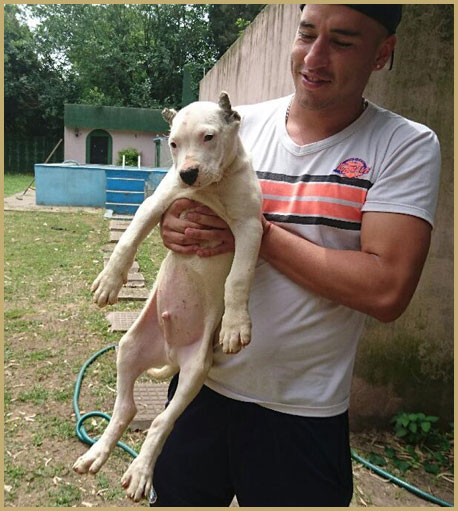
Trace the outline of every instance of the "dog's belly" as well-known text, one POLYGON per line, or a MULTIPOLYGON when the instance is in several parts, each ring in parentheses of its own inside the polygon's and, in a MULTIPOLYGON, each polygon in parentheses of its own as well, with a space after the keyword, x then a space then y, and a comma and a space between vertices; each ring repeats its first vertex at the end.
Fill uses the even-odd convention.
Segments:
POLYGON ((158 318, 164 337, 169 346, 183 346, 191 344, 201 339, 208 321, 216 321, 215 328, 223 313, 224 299, 224 286, 232 261, 232 254, 224 254, 208 258, 200 258, 195 255, 182 255, 169 252, 161 267, 157 280, 157 298, 158 318))

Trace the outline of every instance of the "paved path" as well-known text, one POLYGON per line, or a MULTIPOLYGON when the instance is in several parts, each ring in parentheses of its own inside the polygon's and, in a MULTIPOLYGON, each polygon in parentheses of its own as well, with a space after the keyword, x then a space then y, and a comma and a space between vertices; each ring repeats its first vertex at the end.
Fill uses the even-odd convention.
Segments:
POLYGON ((99 214, 103 211, 103 208, 83 207, 54 206, 46 205, 37 205, 35 202, 36 195, 34 189, 30 188, 25 194, 22 192, 4 198, 4 211, 32 211, 51 212, 68 213, 81 212, 99 214))

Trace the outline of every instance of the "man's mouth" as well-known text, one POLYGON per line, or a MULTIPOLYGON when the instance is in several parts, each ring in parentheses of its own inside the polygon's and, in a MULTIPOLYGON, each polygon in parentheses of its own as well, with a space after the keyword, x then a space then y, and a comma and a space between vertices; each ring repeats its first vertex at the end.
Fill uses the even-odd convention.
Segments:
POLYGON ((309 73, 303 72, 301 73, 303 84, 309 87, 316 88, 318 88, 328 84, 332 82, 329 78, 309 73))

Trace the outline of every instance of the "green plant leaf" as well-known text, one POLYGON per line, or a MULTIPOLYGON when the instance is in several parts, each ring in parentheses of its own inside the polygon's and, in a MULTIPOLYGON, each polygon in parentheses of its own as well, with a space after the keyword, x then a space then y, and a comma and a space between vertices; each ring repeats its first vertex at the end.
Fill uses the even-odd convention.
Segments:
POLYGON ((409 430, 413 433, 417 433, 417 424, 413 422, 409 424, 409 430))
POLYGON ((402 437, 406 435, 409 432, 404 428, 401 427, 396 430, 396 436, 402 437))
POLYGON ((385 466, 386 464, 386 460, 381 456, 373 452, 370 452, 368 457, 368 461, 373 464, 380 466, 385 466))
POLYGON ((431 427, 431 423, 426 421, 422 422, 421 423, 421 428, 424 433, 428 433, 430 431, 431 427))
POLYGON ((437 464, 428 462, 424 462, 423 465, 424 470, 429 473, 431 473, 437 475, 439 472, 439 467, 437 464))

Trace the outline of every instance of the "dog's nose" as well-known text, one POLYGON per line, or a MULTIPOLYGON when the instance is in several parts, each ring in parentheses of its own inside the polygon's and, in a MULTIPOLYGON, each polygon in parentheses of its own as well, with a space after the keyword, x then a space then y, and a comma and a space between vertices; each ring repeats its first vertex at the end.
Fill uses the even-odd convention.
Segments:
POLYGON ((184 183, 188 185, 190 185, 194 184, 197 178, 199 170, 198 168, 191 168, 180 171, 180 176, 184 183))

